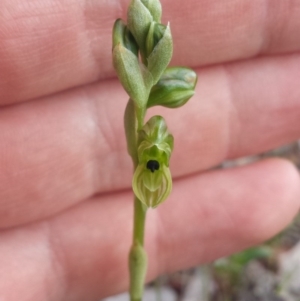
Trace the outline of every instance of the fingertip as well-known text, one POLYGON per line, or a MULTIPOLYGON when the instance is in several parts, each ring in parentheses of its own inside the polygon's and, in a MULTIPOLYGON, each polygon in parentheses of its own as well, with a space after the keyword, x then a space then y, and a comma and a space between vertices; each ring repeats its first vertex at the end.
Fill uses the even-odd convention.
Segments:
POLYGON ((264 241, 275 235, 290 223, 299 210, 300 204, 300 179, 299 172, 295 166, 290 161, 279 158, 272 158, 257 163, 249 168, 255 168, 252 180, 251 186, 253 191, 252 198, 247 198, 246 213, 239 216, 241 227, 241 238, 250 245, 256 244, 264 241))

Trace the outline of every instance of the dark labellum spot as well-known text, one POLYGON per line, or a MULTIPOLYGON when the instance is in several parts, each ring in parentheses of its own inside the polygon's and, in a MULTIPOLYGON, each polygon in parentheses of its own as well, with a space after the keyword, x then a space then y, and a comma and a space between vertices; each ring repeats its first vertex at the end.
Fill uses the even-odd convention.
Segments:
POLYGON ((154 160, 149 160, 147 163, 146 168, 147 166, 147 169, 151 170, 152 174, 155 170, 158 170, 160 166, 158 161, 154 160))

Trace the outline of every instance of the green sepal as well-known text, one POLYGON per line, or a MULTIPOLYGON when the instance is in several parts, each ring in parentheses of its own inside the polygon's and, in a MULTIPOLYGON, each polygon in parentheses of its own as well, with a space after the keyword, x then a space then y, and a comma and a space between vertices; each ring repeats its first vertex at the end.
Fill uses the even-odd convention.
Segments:
POLYGON ((161 22, 162 9, 161 4, 159 0, 141 0, 143 4, 144 4, 151 14, 153 18, 153 20, 157 22, 161 22))
MULTIPOLYGON (((145 164, 150 160, 155 160, 159 162, 159 164, 163 164, 167 166, 169 166, 169 162, 172 151, 172 147, 169 143, 165 142, 154 144, 150 141, 144 140, 139 144, 138 153, 139 162, 143 162, 145 164)), ((173 135, 170 135, 171 139, 173 139, 173 135)))
POLYGON ((149 30, 150 26, 153 21, 153 18, 150 12, 146 7, 141 1, 142 0, 132 0, 128 8, 127 15, 128 27, 130 31, 133 35, 139 46, 141 53, 142 56, 146 55, 145 54, 145 46, 147 34, 149 30))
POLYGON ((151 73, 153 78, 153 84, 156 84, 167 67, 172 57, 173 51, 173 46, 172 37, 170 29, 170 26, 168 25, 165 30, 163 36, 159 41, 151 53, 147 58, 147 67, 151 73))
POLYGON ((138 156, 139 162, 146 164, 150 160, 155 160, 164 165, 169 166, 169 161, 174 145, 174 140, 173 136, 169 132, 166 123, 163 117, 157 115, 150 118, 149 120, 138 133, 138 156))
POLYGON ((197 81, 197 74, 191 69, 183 67, 174 67, 170 68, 167 68, 156 85, 152 89, 148 100, 147 107, 148 108, 158 105, 170 108, 177 108, 183 105, 194 95, 195 91, 194 91, 197 81))

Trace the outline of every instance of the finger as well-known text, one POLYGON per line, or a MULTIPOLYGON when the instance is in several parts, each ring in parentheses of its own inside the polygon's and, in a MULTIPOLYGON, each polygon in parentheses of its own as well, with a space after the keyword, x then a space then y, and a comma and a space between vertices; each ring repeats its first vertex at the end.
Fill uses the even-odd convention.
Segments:
MULTIPOLYGON (((0 28, 0 104, 6 104, 31 99, 113 76, 111 57, 111 32, 114 19, 121 17, 125 19, 128 1, 97 2, 79 1, 31 1, 30 6, 24 5, 22 0, 2 0, 0 4, 1 17, 0 28)), ((290 1, 281 0, 271 4, 269 1, 253 0, 240 1, 233 0, 226 4, 222 0, 213 2, 191 0, 178 2, 167 0, 163 2, 165 20, 171 22, 175 45, 174 64, 181 64, 193 66, 223 62, 252 57, 261 54, 280 53, 300 50, 300 0, 290 1)))
MULTIPOLYGON (((127 97, 114 80, 83 89, 79 89, 44 99, 5 108, 0 111, 0 227, 7 227, 43 218, 69 207, 96 194, 131 187, 132 165, 126 150, 123 126, 123 114, 127 97)), ((264 151, 296 139, 300 136, 300 91, 298 81, 300 69, 300 56, 291 56, 240 63, 202 69, 199 74, 199 83, 196 95, 187 105, 179 110, 158 110, 150 112, 166 115, 168 127, 175 137, 175 148, 171 163, 172 174, 176 177, 193 173, 213 167, 225 159, 249 155, 264 151)))
MULTIPOLYGON (((281 160, 273 160, 231 170, 210 172, 181 180, 176 183, 174 192, 168 201, 157 209, 149 212, 146 230, 146 248, 149 255, 149 264, 148 281, 159 274, 185 268, 215 259, 258 243, 272 236, 288 223, 299 209, 300 190, 299 175, 291 164, 281 160)), ((127 193, 109 195, 94 201, 84 203, 53 219, 22 228, 1 232, 0 259, 1 257, 0 286, 1 297, 6 300, 50 300, 63 301, 96 300, 127 289, 128 285, 127 264, 127 255, 131 238, 131 224, 132 210, 131 195, 127 193)))

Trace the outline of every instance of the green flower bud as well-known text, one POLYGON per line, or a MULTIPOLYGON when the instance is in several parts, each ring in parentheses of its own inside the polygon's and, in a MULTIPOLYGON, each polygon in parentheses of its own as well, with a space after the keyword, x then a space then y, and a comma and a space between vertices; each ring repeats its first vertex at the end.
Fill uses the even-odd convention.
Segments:
POLYGON ((142 56, 145 54, 145 46, 147 34, 149 30, 150 26, 153 21, 153 18, 149 10, 141 1, 142 0, 132 0, 128 8, 127 16, 128 26, 128 27, 133 35, 139 46, 142 56))
MULTIPOLYGON (((151 72, 153 79, 153 84, 156 84, 167 67, 172 57, 173 49, 173 45, 171 33, 169 25, 165 28, 165 29, 162 37, 158 42, 154 48, 151 53, 147 58, 147 63, 148 61, 147 67, 150 72, 151 72)), ((161 28, 156 27, 157 29, 155 34, 154 32, 153 35, 159 35, 161 30, 161 28)), ((153 39, 153 45, 154 43, 154 37, 153 39)), ((154 31, 155 32, 155 28, 154 31)))
POLYGON ((149 56, 155 47, 162 38, 166 29, 166 26, 162 24, 156 22, 152 22, 147 36, 146 43, 146 53, 147 57, 149 56))
POLYGON ((153 20, 157 22, 161 22, 162 9, 161 4, 159 0, 141 0, 142 2, 149 11, 151 14, 153 18, 153 20))
POLYGON ((164 120, 161 116, 153 116, 144 126, 142 130, 139 131, 138 159, 139 163, 135 171, 133 178, 133 189, 136 196, 140 201, 148 207, 154 208, 164 201, 170 193, 172 188, 172 180, 169 168, 169 161, 173 146, 173 136, 168 132, 166 124, 164 120))
POLYGON ((194 91, 197 81, 197 74, 191 69, 183 67, 174 67, 170 68, 167 68, 158 82, 152 89, 150 93, 149 99, 147 105, 148 108, 157 105, 159 105, 170 108, 175 108, 179 107, 183 105, 194 95, 194 91))

